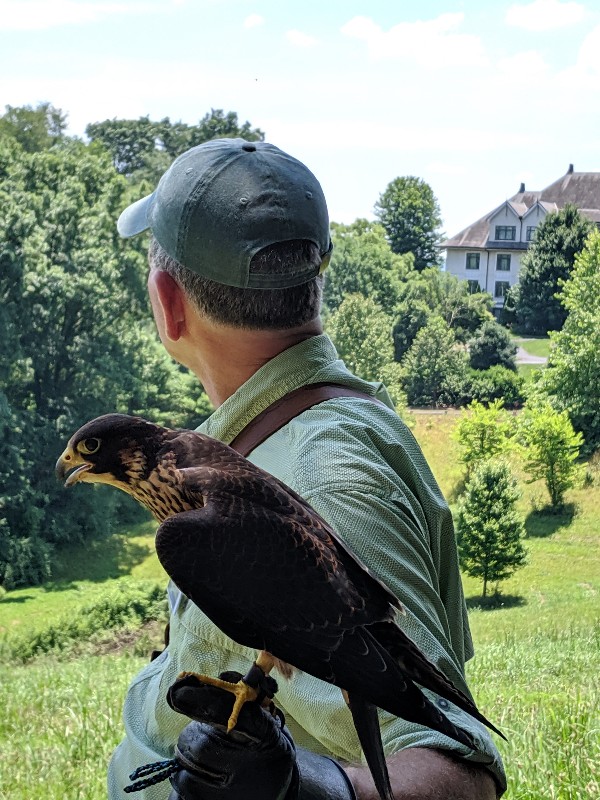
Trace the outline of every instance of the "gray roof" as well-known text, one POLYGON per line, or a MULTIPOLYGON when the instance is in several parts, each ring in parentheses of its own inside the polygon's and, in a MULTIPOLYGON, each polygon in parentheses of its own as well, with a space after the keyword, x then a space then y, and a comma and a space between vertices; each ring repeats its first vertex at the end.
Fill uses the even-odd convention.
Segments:
MULTIPOLYGON (((511 197, 507 201, 521 218, 538 200, 547 212, 555 211, 570 203, 576 205, 582 214, 595 222, 600 223, 600 172, 572 172, 572 165, 565 175, 541 191, 521 191, 511 197)), ((441 243, 440 248, 460 248, 487 249, 489 240, 489 220, 501 206, 499 206, 454 236, 441 243)), ((501 249, 506 249, 503 241, 501 249)))

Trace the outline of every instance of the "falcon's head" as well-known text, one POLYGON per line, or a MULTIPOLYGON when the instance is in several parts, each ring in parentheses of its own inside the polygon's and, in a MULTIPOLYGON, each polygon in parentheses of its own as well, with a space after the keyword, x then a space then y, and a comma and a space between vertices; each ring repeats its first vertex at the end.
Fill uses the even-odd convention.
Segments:
POLYGON ((56 474, 68 487, 78 482, 109 484, 134 495, 139 482, 147 476, 156 468, 158 452, 170 431, 136 417, 118 414, 109 414, 97 418, 85 424, 71 437, 65 450, 56 463, 56 474))

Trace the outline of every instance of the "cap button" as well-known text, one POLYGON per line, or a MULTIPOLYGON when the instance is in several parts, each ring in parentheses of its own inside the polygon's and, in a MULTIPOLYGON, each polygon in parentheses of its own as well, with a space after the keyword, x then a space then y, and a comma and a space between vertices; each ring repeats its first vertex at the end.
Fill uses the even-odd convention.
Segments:
POLYGON ((251 143, 245 143, 241 146, 243 150, 249 152, 253 152, 257 149, 255 144, 251 143))

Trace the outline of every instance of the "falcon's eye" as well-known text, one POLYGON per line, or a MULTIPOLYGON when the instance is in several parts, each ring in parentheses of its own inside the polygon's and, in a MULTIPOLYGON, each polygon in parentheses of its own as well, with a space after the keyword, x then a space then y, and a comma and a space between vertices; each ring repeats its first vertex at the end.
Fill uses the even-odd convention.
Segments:
POLYGON ((95 453, 99 450, 100 446, 100 440, 97 438, 89 438, 82 441, 78 444, 77 448, 81 453, 86 454, 91 454, 95 453))

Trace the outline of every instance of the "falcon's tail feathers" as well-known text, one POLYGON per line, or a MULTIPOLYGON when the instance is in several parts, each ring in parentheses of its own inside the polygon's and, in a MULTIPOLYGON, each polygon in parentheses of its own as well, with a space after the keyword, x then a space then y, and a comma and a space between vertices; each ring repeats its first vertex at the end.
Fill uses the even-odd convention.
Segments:
POLYGON ((369 768, 381 800, 395 800, 391 787, 380 731, 377 707, 368 702, 358 695, 347 693, 347 701, 359 739, 362 748, 369 768))

